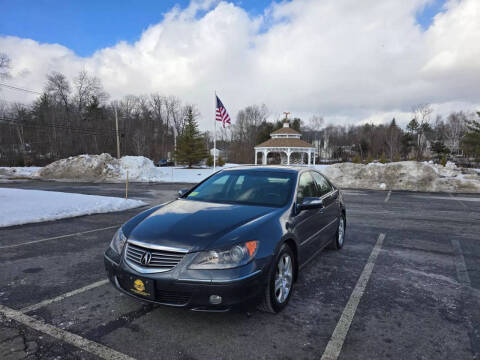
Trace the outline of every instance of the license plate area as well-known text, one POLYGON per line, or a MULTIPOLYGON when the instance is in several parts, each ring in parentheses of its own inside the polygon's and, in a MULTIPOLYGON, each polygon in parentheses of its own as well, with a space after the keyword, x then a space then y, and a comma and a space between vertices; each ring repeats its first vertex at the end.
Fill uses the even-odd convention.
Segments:
POLYGON ((127 276, 126 283, 128 291, 138 296, 153 300, 155 299, 154 286, 154 281, 152 280, 134 276, 127 276))

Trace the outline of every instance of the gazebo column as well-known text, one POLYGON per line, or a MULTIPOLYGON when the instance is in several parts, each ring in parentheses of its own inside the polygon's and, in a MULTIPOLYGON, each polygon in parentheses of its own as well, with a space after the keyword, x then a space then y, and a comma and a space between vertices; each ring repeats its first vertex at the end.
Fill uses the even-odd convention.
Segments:
POLYGON ((255 161, 254 162, 256 166, 257 164, 257 162, 258 152, 259 151, 255 150, 255 161))
POLYGON ((313 165, 315 165, 316 158, 316 154, 314 150, 313 155, 313 165))
POLYGON ((307 165, 310 165, 311 163, 311 151, 309 148, 308 153, 308 161, 307 165))
POLYGON ((287 149, 286 156, 287 154, 287 165, 290 165, 290 159, 291 153, 291 149, 287 149))
POLYGON ((263 152, 263 160, 262 158, 263 162, 263 165, 267 165, 267 158, 268 152, 269 151, 265 150, 263 152))

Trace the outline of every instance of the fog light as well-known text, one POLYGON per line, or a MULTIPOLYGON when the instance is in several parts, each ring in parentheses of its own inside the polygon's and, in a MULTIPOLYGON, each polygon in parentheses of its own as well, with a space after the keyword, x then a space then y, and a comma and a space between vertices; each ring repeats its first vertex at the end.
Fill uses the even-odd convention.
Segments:
POLYGON ((218 305, 216 304, 221 304, 222 300, 222 297, 217 295, 211 295, 209 299, 209 301, 211 304, 218 305))

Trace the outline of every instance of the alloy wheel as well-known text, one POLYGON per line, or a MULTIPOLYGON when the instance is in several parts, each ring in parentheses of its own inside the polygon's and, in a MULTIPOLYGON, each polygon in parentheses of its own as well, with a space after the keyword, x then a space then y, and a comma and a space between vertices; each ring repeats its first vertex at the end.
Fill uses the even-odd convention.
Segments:
POLYGON ((340 247, 343 245, 345 232, 344 219, 345 218, 341 217, 339 222, 338 233, 338 243, 340 247))
POLYGON ((284 253, 279 260, 277 264, 276 274, 275 279, 275 296, 278 303, 281 304, 287 299, 291 289, 293 280, 293 272, 292 259, 288 253, 284 253))

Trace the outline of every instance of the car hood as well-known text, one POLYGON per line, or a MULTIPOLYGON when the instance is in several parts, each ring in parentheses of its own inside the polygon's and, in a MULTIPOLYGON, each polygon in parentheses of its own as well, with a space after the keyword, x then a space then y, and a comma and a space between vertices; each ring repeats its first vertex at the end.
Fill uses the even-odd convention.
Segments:
POLYGON ((212 243, 239 227, 268 214, 276 210, 275 208, 259 206, 224 204, 178 199, 159 208, 152 212, 136 225, 128 235, 128 239, 166 246, 178 247, 194 251, 207 249, 212 243))

